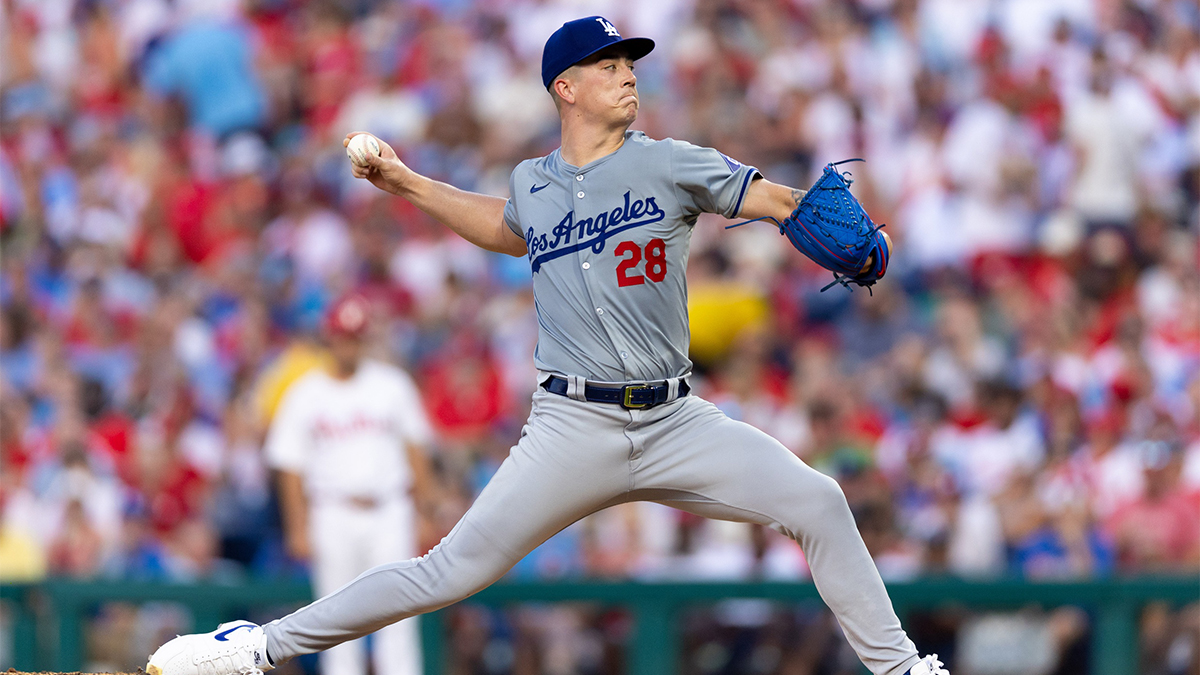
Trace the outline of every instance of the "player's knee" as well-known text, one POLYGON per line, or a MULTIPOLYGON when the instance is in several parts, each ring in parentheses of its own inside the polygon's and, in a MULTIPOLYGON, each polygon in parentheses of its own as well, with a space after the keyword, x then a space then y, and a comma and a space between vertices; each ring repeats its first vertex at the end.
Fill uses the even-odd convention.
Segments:
POLYGON ((430 604, 436 608, 459 601, 477 591, 470 574, 448 574, 436 572, 427 576, 425 591, 430 599, 430 604))
POLYGON ((844 493, 837 481, 826 475, 815 472, 816 475, 810 485, 806 486, 806 502, 808 506, 806 516, 819 522, 839 522, 850 516, 850 509, 844 493))
POLYGON ((456 566, 454 574, 443 570, 436 571, 427 576, 429 580, 426 591, 430 598, 434 609, 462 600, 482 590, 495 581, 501 575, 495 574, 488 574, 489 570, 482 568, 466 570, 456 566))

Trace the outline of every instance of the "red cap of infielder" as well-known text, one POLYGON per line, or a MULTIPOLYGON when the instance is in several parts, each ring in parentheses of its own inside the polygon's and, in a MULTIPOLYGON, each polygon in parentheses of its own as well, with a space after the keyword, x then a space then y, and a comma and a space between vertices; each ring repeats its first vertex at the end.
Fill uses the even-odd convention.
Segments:
POLYGON ((326 318, 327 329, 331 334, 353 337, 359 337, 365 333, 369 324, 370 306, 369 301, 363 296, 356 294, 351 294, 339 299, 330 309, 326 318))

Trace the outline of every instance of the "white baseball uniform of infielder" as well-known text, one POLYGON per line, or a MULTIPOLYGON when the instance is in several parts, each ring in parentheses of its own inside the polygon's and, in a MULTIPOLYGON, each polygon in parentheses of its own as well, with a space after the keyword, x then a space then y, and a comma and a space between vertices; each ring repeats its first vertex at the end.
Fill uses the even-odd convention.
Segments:
MULTIPOLYGON (((319 367, 297 380, 286 392, 271 426, 266 446, 267 461, 274 468, 294 472, 302 477, 308 502, 314 590, 322 596, 333 592, 370 568, 417 555, 416 514, 410 491, 412 475, 405 444, 427 446, 431 438, 430 427, 414 382, 405 371, 379 361, 363 359, 352 377, 341 381, 319 367)), ((374 636, 373 663, 376 675, 422 675, 417 621, 408 620, 383 628, 374 636)), ((366 675, 363 640, 355 640, 335 646, 321 654, 322 675, 366 675)))

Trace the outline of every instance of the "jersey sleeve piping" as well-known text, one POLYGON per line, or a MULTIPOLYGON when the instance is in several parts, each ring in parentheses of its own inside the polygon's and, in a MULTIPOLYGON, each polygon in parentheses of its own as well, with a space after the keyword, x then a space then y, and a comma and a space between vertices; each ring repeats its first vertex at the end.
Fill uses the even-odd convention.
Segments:
POLYGON ((740 212, 744 199, 751 181, 756 176, 761 177, 761 173, 755 168, 747 167, 752 170, 746 171, 736 200, 732 211, 729 215, 730 218, 736 218, 740 212))

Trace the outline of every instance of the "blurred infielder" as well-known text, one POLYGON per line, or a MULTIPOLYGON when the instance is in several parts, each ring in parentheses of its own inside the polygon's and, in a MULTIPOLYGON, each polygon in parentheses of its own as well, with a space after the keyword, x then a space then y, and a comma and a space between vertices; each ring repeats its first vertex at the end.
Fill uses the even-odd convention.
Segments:
POLYGON ((709 402, 690 395, 685 270, 693 224, 703 211, 741 218, 789 218, 805 193, 764 180, 758 171, 710 149, 629 131, 639 107, 633 63, 654 48, 649 38, 622 39, 614 26, 599 16, 567 22, 547 40, 541 72, 561 116, 562 146, 550 155, 521 163, 511 175, 509 200, 462 191, 414 173, 385 145, 353 174, 410 201, 463 237, 488 250, 529 257, 540 329, 534 360, 541 374, 529 419, 509 456, 456 527, 425 556, 375 567, 339 590, 262 628, 247 622, 226 623, 212 633, 180 637, 164 645, 149 661, 149 675, 226 675, 264 670, 293 656, 327 649, 412 616, 454 603, 493 583, 536 546, 576 520, 611 505, 636 500, 656 501, 706 517, 765 524, 796 539, 804 550, 816 584, 863 663, 876 675, 945 673, 935 655, 921 658, 903 630, 837 482, 810 468, 766 433, 728 418, 709 402))
MULTIPOLYGON (((285 540, 289 553, 295 558, 312 561, 314 589, 320 595, 330 594, 369 568, 417 555, 417 515, 413 496, 423 503, 429 496, 429 475, 425 451, 432 434, 418 392, 410 376, 395 366, 362 357, 362 340, 369 323, 370 306, 364 297, 351 295, 334 304, 327 316, 326 329, 332 360, 329 368, 316 368, 297 380, 286 392, 272 422, 266 445, 267 462, 278 471, 285 540)), ((373 664, 376 675, 422 675, 416 619, 385 626, 374 637, 373 664)), ((320 654, 322 675, 366 675, 362 640, 343 643, 320 654)))

